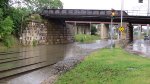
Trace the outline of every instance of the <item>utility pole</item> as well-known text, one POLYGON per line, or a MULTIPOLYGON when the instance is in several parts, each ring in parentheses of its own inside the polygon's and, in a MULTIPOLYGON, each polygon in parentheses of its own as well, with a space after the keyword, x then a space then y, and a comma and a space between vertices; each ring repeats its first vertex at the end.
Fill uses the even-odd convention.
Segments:
POLYGON ((148 5, 147 12, 147 16, 149 16, 149 0, 148 1, 148 5))
MULTIPOLYGON (((124 8, 124 0, 121 0, 121 27, 123 27, 123 8, 124 8)), ((122 32, 120 32, 120 38, 122 38, 122 32)), ((119 36, 119 35, 118 36, 119 36)), ((119 37, 118 37, 119 38, 119 37)))
POLYGON ((123 16, 123 10, 124 4, 124 0, 122 0, 121 3, 121 26, 122 28, 123 16))
MULTIPOLYGON (((149 27, 150 25, 148 23, 147 25, 147 37, 149 34, 149 27)), ((149 0, 148 1, 148 5, 147 12, 147 16, 149 16, 149 0)))
POLYGON ((113 21, 115 14, 115 10, 113 8, 111 11, 111 20, 110 31, 111 43, 111 50, 113 47, 113 21))

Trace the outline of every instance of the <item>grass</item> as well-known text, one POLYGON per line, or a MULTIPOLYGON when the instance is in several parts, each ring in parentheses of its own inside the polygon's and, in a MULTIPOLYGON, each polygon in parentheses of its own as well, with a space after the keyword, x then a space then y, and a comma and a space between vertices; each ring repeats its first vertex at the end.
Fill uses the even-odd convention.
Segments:
POLYGON ((6 50, 7 48, 1 41, 0 44, 0 51, 6 50))
POLYGON ((141 57, 136 55, 130 54, 126 52, 122 49, 112 49, 114 50, 107 49, 103 49, 93 53, 89 56, 81 63, 76 66, 78 67, 76 67, 70 71, 64 74, 59 77, 58 81, 56 81, 56 84, 150 84, 150 59, 141 57))
POLYGON ((94 35, 90 35, 82 34, 78 34, 76 35, 75 36, 75 40, 78 42, 85 43, 89 43, 94 42, 94 41, 99 39, 99 37, 94 35))

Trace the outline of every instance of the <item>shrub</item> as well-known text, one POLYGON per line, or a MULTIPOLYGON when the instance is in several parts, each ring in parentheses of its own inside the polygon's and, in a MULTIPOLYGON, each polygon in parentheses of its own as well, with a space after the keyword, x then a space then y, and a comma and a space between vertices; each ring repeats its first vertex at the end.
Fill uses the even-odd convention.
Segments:
POLYGON ((13 46, 16 42, 15 38, 12 36, 5 36, 3 40, 3 44, 7 47, 9 47, 13 46))
POLYGON ((91 29, 91 35, 96 35, 97 30, 95 26, 92 26, 91 29))
POLYGON ((94 42, 94 41, 99 39, 99 37, 94 35, 88 35, 82 34, 79 34, 75 35, 75 41, 85 43, 89 43, 94 42))
POLYGON ((36 46, 38 44, 37 40, 33 40, 33 46, 36 46))

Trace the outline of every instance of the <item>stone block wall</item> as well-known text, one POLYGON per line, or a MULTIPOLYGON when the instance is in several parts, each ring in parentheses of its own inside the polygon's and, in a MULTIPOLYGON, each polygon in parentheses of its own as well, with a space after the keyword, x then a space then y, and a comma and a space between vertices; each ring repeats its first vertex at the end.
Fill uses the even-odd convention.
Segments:
POLYGON ((21 38, 20 36, 21 42, 24 45, 33 45, 33 44, 35 40, 36 44, 65 44, 74 42, 74 35, 73 31, 74 32, 72 27, 69 26, 71 25, 66 24, 65 21, 55 20, 46 20, 42 22, 32 21, 30 21, 28 22, 26 27, 23 30, 21 38))
POLYGON ((45 24, 46 23, 35 21, 28 21, 28 23, 27 23, 25 28, 23 28, 22 34, 20 38, 22 44, 25 45, 33 45, 34 43, 37 44, 46 44, 47 42, 47 28, 45 24))
POLYGON ((72 31, 73 31, 73 28, 70 28, 69 25, 66 24, 65 21, 53 20, 50 21, 49 19, 48 24, 48 28, 46 29, 48 29, 47 33, 48 31, 48 43, 51 44, 65 44, 74 42, 74 36, 73 38, 74 35, 72 31))

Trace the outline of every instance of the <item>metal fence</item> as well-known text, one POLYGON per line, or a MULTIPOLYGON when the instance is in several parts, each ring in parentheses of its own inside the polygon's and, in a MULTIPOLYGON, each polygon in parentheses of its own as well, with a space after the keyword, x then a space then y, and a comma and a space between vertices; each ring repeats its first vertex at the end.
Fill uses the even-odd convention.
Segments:
POLYGON ((125 10, 126 13, 130 16, 148 16, 150 14, 147 14, 147 10, 125 10))
MULTIPOLYGON (((111 10, 94 10, 80 9, 44 9, 41 13, 41 15, 46 15, 51 16, 49 15, 57 16, 61 16, 59 15, 64 16, 70 15, 79 16, 77 15, 86 16, 111 16, 111 10)), ((147 14, 147 10, 124 10, 123 12, 123 16, 128 16, 126 15, 133 16, 145 16, 150 15, 150 14, 147 14)), ((120 16, 121 15, 121 11, 120 10, 116 10, 115 13, 116 16, 120 16)))
MULTIPOLYGON (((91 10, 77 9, 46 9, 44 10, 43 10, 41 14, 44 15, 79 15, 94 16, 110 16, 111 14, 111 10, 91 10)), ((120 10, 116 10, 116 12, 115 10, 116 16, 120 16, 121 15, 121 11, 120 10)), ((127 14, 124 10, 124 13, 123 11, 124 15, 128 15, 127 14)))

